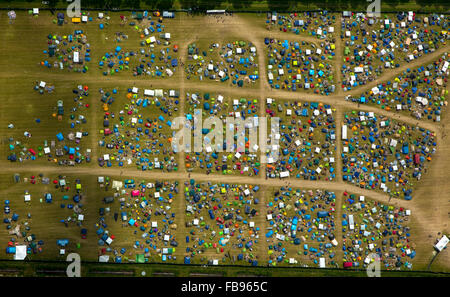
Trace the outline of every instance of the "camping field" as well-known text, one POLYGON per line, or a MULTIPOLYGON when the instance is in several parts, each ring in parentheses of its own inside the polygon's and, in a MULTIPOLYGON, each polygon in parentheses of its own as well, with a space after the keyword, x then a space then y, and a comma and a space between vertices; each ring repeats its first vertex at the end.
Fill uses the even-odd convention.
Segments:
MULTIPOLYGON (((431 110, 440 110, 440 120, 413 117, 409 110, 395 111, 395 96, 409 96, 413 102, 416 98, 407 85, 385 105, 375 101, 364 104, 349 99, 371 94, 373 88, 388 81, 413 81, 406 70, 426 66, 440 59, 432 73, 439 72, 450 57, 449 34, 439 32, 439 46, 436 50, 382 73, 373 80, 347 91, 342 89, 345 41, 340 38, 342 14, 334 13, 334 37, 322 39, 303 33, 284 32, 275 24, 268 31, 265 13, 221 15, 192 15, 176 11, 175 18, 159 18, 150 13, 151 19, 138 20, 131 12, 106 12, 101 20, 96 10, 88 12, 92 20, 75 24, 66 16, 63 26, 56 25, 56 14, 41 10, 36 17, 25 11, 17 11, 17 18, 10 23, 5 9, 0 14, 0 101, 2 105, 0 112, 0 199, 2 226, 0 230, 0 275, 44 275, 46 270, 63 270, 67 254, 74 252, 81 255, 83 276, 104 276, 113 271, 122 271, 124 275, 139 276, 145 270, 147 276, 185 276, 207 274, 225 276, 365 276, 363 260, 372 249, 371 243, 386 247, 382 253, 390 260, 382 264, 382 276, 436 276, 450 273, 450 255, 448 247, 435 256, 434 244, 443 236, 450 233, 450 187, 448 182, 450 118, 447 114, 449 70, 429 76, 430 83, 419 81, 419 92, 430 94, 431 110), (174 152, 171 147, 174 130, 169 126, 176 117, 191 117, 196 108, 201 109, 204 121, 208 115, 227 116, 281 116, 280 160, 272 164, 259 164, 264 152, 241 154, 222 152, 214 156, 209 152, 174 152), (317 47, 326 40, 333 45, 334 56, 327 60, 335 91, 327 95, 302 88, 292 91, 286 88, 272 88, 268 80, 269 60, 265 38, 283 40, 312 43, 317 47), (200 53, 207 51, 202 75, 211 59, 226 66, 226 59, 218 54, 222 46, 242 40, 256 48, 255 65, 238 77, 244 81, 242 88, 231 78, 224 82, 190 74, 185 70, 191 62, 188 45, 196 44, 200 53), (412 131, 386 155, 387 138, 402 138, 388 133, 379 138, 383 148, 370 146, 369 138, 381 130, 366 130, 355 119, 355 128, 347 133, 359 145, 357 151, 348 153, 349 140, 342 140, 342 126, 354 110, 375 113, 381 121, 389 121, 396 132, 412 131), (369 152, 378 158, 385 157, 385 164, 396 168, 384 174, 397 174, 404 141, 423 158, 387 184, 396 194, 391 196, 377 185, 370 188, 371 173, 382 179, 378 164, 364 159, 369 152), (83 47, 89 49, 85 72, 70 70, 72 50, 49 57, 49 42, 61 47, 76 30, 82 30, 83 47), (361 244, 360 259, 349 260, 351 252, 343 247, 344 237, 360 239, 343 226, 349 222, 345 216, 354 213, 358 226, 373 233, 361 244), (13 254, 4 252, 15 244, 31 246, 26 259, 11 272, 13 254), (347 182, 349 163, 360 164, 364 182, 347 182), (58 120, 58 100, 63 101, 64 113, 58 120), (371 208, 361 210, 353 204, 363 201, 371 208), (388 252, 395 245, 399 264, 388 252), (357 262, 352 268, 343 270, 343 264, 348 261, 357 262), (221 46, 210 53, 209 45, 218 42, 221 46), (413 189, 411 200, 404 199, 408 188, 413 189), (325 258, 325 269, 319 270, 319 258, 325 258), (114 59, 114 67, 109 67, 107 53, 114 59), (63 70, 56 62, 68 58, 63 70), (280 178, 281 171, 289 171, 289 178, 280 178), (255 82, 249 82, 251 73, 259 75, 255 82), (389 227, 375 227, 377 222, 389 223, 389 227), (113 202, 105 204, 104 197, 115 197, 113 202), (62 238, 69 240, 66 246, 58 244, 62 238), (107 255, 110 263, 97 263, 107 255), (157 42, 146 42, 150 36, 156 36, 157 42), (66 37, 56 44, 53 36, 66 37), (156 30, 148 34, 143 30, 150 27, 156 30), (415 177, 420 163, 420 181, 415 177), (170 39, 159 36, 170 32, 170 39), (53 201, 45 201, 49 192, 53 201), (16 213, 18 220, 8 221, 16 213), (11 232, 20 224, 18 233, 11 232), (189 263, 197 265, 170 266, 189 263), (406 174, 410 182, 403 183, 406 174), (59 186, 63 179, 67 186, 59 186), (170 65, 176 58, 177 66, 170 65)), ((346 248, 357 245, 346 238, 346 248)))

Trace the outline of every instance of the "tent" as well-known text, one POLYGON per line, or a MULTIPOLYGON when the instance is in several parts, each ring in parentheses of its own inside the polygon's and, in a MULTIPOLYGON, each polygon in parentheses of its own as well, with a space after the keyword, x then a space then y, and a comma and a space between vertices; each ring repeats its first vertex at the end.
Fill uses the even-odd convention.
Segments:
POLYGON ((69 243, 69 240, 67 239, 58 239, 57 241, 57 245, 64 247, 65 246, 69 243))
POLYGON ((19 245, 21 246, 16 246, 15 254, 14 256, 14 260, 24 260, 26 257, 27 253, 27 249, 26 245, 19 245))
POLYGON ((99 256, 99 262, 103 262, 104 263, 109 262, 109 256, 107 255, 103 255, 99 256))
POLYGON ((136 257, 136 263, 145 263, 145 258, 144 254, 137 254, 136 257))
POLYGON ((12 10, 8 12, 8 16, 10 20, 15 20, 16 18, 16 14, 14 10, 12 10))

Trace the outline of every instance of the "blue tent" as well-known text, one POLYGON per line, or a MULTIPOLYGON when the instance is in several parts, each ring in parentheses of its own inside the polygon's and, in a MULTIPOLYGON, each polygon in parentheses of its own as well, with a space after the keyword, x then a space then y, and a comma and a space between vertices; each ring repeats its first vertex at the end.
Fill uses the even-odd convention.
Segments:
POLYGON ((190 264, 191 259, 189 258, 191 257, 186 256, 184 259, 184 264, 190 264))
POLYGON ((52 201, 52 197, 51 193, 46 193, 45 195, 45 199, 47 203, 51 203, 52 201))
POLYGON ((64 139, 63 134, 62 133, 58 133, 56 136, 58 140, 59 141, 65 140, 64 139))
POLYGON ((57 245, 64 247, 65 246, 69 243, 69 240, 67 239, 58 239, 57 241, 57 245))

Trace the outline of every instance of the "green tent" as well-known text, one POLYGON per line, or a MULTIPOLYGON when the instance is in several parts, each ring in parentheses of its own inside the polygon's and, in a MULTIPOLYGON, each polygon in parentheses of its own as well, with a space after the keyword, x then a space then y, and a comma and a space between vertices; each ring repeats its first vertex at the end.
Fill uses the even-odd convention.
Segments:
POLYGON ((344 54, 347 55, 350 53, 350 49, 347 47, 345 47, 344 54))
POLYGON ((145 258, 144 254, 140 254, 136 255, 136 263, 145 263, 145 258))

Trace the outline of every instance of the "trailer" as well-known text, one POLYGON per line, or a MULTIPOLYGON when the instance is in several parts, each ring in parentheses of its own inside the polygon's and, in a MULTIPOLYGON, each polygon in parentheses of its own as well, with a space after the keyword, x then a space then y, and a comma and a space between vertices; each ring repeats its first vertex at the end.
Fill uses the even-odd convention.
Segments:
POLYGON ((73 62, 76 63, 80 63, 79 52, 77 51, 76 50, 73 54, 73 62))
POLYGON ((350 230, 354 230, 354 219, 353 215, 349 215, 349 228, 350 230))
POLYGON ((347 125, 343 125, 342 128, 342 134, 341 136, 342 140, 347 140, 347 125))

